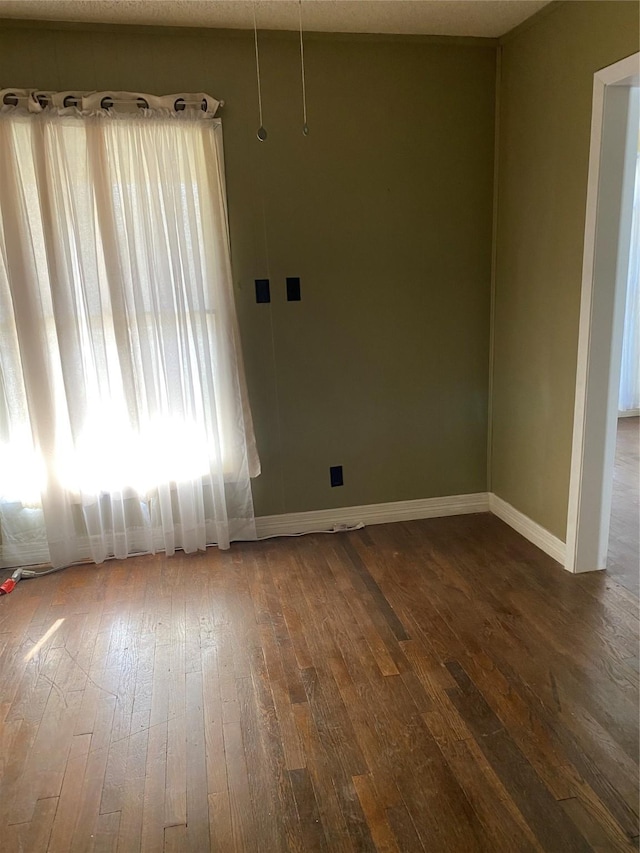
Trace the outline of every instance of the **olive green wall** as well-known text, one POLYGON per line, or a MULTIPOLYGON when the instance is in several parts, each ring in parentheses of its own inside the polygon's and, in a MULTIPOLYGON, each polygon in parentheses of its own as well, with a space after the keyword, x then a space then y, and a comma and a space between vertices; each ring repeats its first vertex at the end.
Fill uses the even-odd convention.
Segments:
POLYGON ((254 483, 256 511, 259 515, 485 491, 495 65, 494 41, 309 35, 306 45, 310 137, 302 137, 299 48, 295 34, 261 35, 264 116, 269 141, 258 143, 253 37, 251 32, 33 26, 0 24, 0 86, 132 90, 155 92, 206 91, 224 100, 223 121, 235 286, 251 400, 264 473, 254 483), (266 276, 271 278, 272 304, 256 305, 252 280, 266 276), (284 295, 286 276, 301 276, 302 302, 286 303, 284 295), (342 463, 346 485, 330 489, 328 467, 342 463))
POLYGON ((502 47, 499 118, 498 213, 492 412, 491 490, 564 541, 566 528, 573 419, 593 78, 594 72, 639 50, 639 5, 635 2, 571 2, 558 4, 505 39, 502 47))

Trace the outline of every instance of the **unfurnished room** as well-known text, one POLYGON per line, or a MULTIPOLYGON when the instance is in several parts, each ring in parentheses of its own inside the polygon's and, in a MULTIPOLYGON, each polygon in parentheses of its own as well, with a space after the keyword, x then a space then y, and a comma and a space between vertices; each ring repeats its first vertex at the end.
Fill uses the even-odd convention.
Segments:
POLYGON ((0 853, 349 853, 571 853, 639 850, 640 329, 640 3, 624 0, 0 0, 0 853))

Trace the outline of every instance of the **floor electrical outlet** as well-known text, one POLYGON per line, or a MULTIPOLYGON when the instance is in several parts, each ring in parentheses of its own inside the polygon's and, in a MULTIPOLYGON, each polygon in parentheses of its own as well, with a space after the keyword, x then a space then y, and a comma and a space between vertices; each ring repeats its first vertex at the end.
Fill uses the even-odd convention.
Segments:
POLYGON ((339 466, 330 466, 330 481, 331 487, 341 486, 344 484, 343 475, 343 469, 341 465, 339 466))

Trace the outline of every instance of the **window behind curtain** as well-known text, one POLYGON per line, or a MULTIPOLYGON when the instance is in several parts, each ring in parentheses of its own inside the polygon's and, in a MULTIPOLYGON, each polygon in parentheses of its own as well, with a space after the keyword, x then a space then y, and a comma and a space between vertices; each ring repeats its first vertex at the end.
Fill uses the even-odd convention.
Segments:
POLYGON ((44 541, 54 564, 145 551, 201 548, 212 541, 226 547, 230 539, 255 537, 249 478, 259 470, 246 394, 231 282, 224 188, 220 122, 191 114, 87 115, 47 112, 34 116, 16 111, 0 117, 0 363, 0 564, 41 559, 44 541))

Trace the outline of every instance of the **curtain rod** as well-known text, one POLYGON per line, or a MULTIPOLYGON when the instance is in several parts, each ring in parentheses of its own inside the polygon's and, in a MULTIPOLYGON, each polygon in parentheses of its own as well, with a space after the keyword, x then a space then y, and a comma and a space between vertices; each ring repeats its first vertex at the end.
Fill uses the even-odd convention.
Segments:
POLYGON ((96 92, 70 91, 56 92, 45 90, 0 88, 0 106, 17 106, 20 101, 25 102, 30 111, 38 112, 50 106, 59 108, 79 107, 85 110, 109 109, 118 104, 129 105, 135 104, 142 109, 166 109, 178 112, 183 110, 188 106, 197 106, 205 113, 214 116, 218 108, 224 105, 224 101, 218 100, 205 93, 179 93, 161 96, 138 92, 104 91, 96 92))

